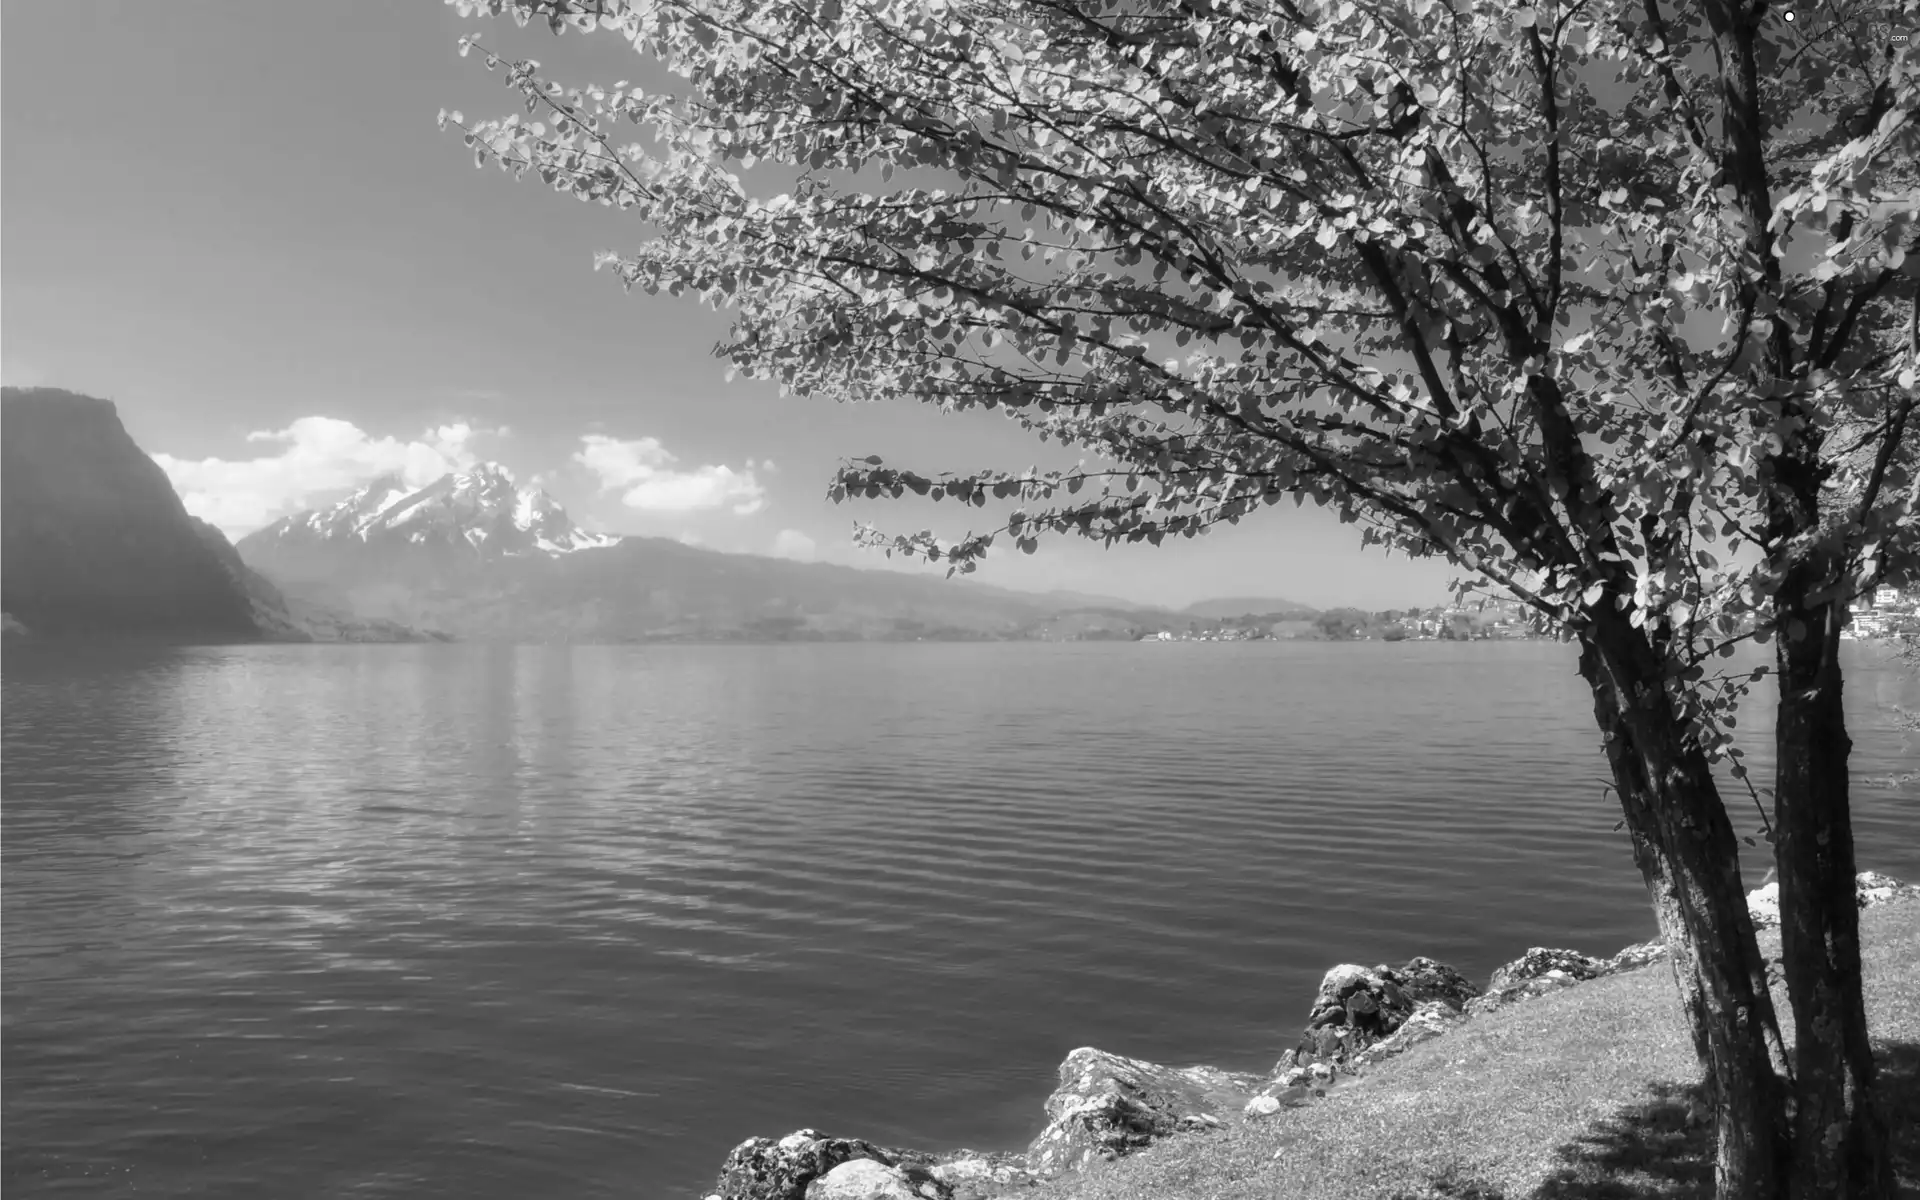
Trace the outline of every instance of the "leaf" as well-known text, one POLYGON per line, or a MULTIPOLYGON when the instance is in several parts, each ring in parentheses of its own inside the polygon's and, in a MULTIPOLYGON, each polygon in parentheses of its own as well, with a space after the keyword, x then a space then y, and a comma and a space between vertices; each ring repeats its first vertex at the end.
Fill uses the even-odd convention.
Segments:
MULTIPOLYGON (((1737 640, 1809 636, 1780 615, 1814 611, 1800 576, 1752 565, 1759 549, 1830 544, 1844 561, 1908 565, 1920 550, 1911 511, 1912 462, 1896 455, 1862 528, 1820 521, 1862 498, 1887 400, 1913 387, 1908 280, 1920 276, 1907 166, 1911 103, 1896 95, 1877 128, 1852 129, 1862 92, 1819 79, 1809 65, 1857 57, 1844 22, 1806 22, 1791 61, 1762 38, 1768 111, 1791 115, 1791 136, 1766 139, 1757 176, 1777 181, 1777 226, 1748 230, 1740 190, 1691 143, 1695 126, 1713 143, 1727 123, 1723 90, 1699 85, 1724 36, 1683 6, 1654 43, 1625 6, 1311 4, 1079 5, 750 3, 623 5, 607 48, 667 63, 680 95, 577 91, 467 39, 553 127, 452 118, 477 158, 629 214, 638 249, 608 261, 626 287, 728 308, 728 365, 787 394, 1000 410, 1026 431, 1101 461, 1053 480, 1076 497, 1093 471, 1096 499, 1009 536, 1069 527, 1109 544, 1191 536, 1287 497, 1331 506, 1370 543, 1446 557, 1476 586, 1534 594, 1567 634, 1599 621, 1653 660, 1723 653, 1737 640), (1782 461, 1798 463, 1834 493, 1755 547, 1742 527, 1767 523, 1768 487, 1782 461), (771 200, 734 172, 757 163, 793 169, 771 200), (610 161, 600 119, 632 122, 644 134, 610 161), (1539 49, 1549 61, 1559 123, 1541 119, 1539 49), (1822 293, 1847 317, 1818 320, 1819 337, 1852 341, 1808 354, 1822 293), (1662 62, 1679 66, 1689 111, 1677 110, 1662 62), (1765 353, 1777 330, 1794 348, 1778 365, 1765 353)), ((1018 493, 984 470, 938 486, 871 458, 847 461, 841 494, 952 497, 974 507, 1018 493)), ((1661 680, 1683 723, 1727 712, 1724 693, 1763 678, 1686 668, 1661 680)), ((988 543, 941 548, 927 537, 891 547, 970 573, 988 543)), ((580 6, 475 3, 475 10, 563 16, 580 6)))

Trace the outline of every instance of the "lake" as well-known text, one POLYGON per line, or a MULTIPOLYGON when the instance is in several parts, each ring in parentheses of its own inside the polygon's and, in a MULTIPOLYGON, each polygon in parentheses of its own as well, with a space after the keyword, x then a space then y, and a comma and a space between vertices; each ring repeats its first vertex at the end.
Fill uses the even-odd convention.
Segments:
MULTIPOLYGON (((1149 1059, 1263 1070, 1298 1036, 1314 986, 1329 965, 1433 955, 1480 977, 1535 943, 1608 954, 1654 933, 1569 646, 1541 642, 671 646, 275 646, 68 651, 9 646, 4 671, 4 1189, 9 1197, 697 1197, 738 1140, 803 1127, 917 1147, 1019 1148, 1036 1133, 1059 1059, 1082 1044, 1149 1059)), ((1920 684, 1861 643, 1850 647, 1849 699, 1861 777, 1912 771, 1919 755, 1892 730, 1885 705, 1920 707, 1920 684)), ((1884 783, 1855 792, 1861 866, 1920 880, 1920 788, 1884 783)), ((1756 712, 1748 754, 1764 766, 1771 732, 1756 712)), ((1743 833, 1759 824, 1749 803, 1734 809, 1743 833)))

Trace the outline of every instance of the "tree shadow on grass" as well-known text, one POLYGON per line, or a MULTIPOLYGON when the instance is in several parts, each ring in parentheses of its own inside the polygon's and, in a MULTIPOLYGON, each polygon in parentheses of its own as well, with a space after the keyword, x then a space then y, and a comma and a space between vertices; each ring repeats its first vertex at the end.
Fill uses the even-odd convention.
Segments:
MULTIPOLYGON (((1695 1117, 1702 1096, 1698 1085, 1656 1084, 1649 1098, 1600 1122, 1590 1132, 1557 1150, 1562 1166, 1533 1193, 1533 1200, 1707 1200, 1714 1196, 1711 1124, 1695 1117)), ((1879 1084, 1886 1103, 1891 1131, 1891 1153, 1900 1195, 1920 1196, 1920 1043, 1894 1042, 1878 1046, 1879 1084)))
MULTIPOLYGON (((1531 1194, 1530 1200, 1711 1200, 1713 1193, 1712 1127, 1703 1114, 1699 1084, 1655 1083, 1647 1098, 1597 1123, 1589 1132, 1556 1150, 1561 1166, 1531 1194)), ((1920 1199, 1920 1044, 1896 1041, 1878 1047, 1879 1080, 1891 1128, 1891 1152, 1898 1196, 1920 1199)), ((1504 1200, 1502 1193, 1470 1178, 1450 1177, 1434 1179, 1418 1194, 1404 1194, 1394 1200, 1504 1200)))
POLYGON ((1535 1200, 1695 1200, 1711 1200, 1714 1191, 1712 1126, 1705 1118, 1700 1084, 1654 1083, 1647 1098, 1604 1119, 1577 1139, 1557 1149, 1562 1164, 1534 1193, 1535 1200))
POLYGON ((1920 1043, 1896 1042, 1877 1047, 1876 1057, 1879 1067, 1879 1084, 1885 1096, 1891 1128, 1892 1155, 1898 1196, 1920 1197, 1920 1043))

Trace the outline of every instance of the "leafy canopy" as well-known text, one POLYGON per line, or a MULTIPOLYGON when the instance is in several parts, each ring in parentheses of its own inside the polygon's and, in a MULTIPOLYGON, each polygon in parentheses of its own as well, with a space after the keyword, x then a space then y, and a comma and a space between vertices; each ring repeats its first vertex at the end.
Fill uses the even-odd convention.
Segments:
POLYGON ((989 496, 1016 504, 993 529, 947 544, 926 533, 863 540, 970 570, 1003 537, 1028 553, 1049 533, 1146 542, 1196 534, 1288 497, 1331 506, 1369 542, 1448 559, 1508 590, 1561 630, 1624 617, 1667 665, 1673 697, 1698 717, 1712 707, 1702 662, 1760 625, 1788 572, 1816 561, 1833 596, 1914 565, 1919 481, 1914 424, 1920 98, 1910 51, 1884 36, 1887 20, 1919 27, 1920 0, 1832 0, 1793 22, 1724 5, 1630 0, 814 0, 448 0, 457 7, 624 38, 686 85, 671 95, 625 84, 567 88, 468 39, 522 96, 529 117, 459 124, 476 157, 641 217, 650 240, 600 259, 629 286, 730 307, 735 323, 719 351, 737 370, 805 396, 912 398, 953 410, 984 406, 1088 455, 1076 470, 921 474, 870 458, 844 464, 833 497, 920 494, 984 507, 989 496), (738 173, 766 162, 794 181, 782 195, 753 196, 738 173), (653 135, 624 145, 623 123, 653 135))

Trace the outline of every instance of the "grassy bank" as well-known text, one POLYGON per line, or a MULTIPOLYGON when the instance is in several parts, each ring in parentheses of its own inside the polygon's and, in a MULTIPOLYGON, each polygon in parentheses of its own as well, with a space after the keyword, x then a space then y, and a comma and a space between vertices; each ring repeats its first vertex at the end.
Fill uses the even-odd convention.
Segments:
MULTIPOLYGON (((1518 1200, 1523 1197, 1594 1200, 1711 1195, 1710 1131, 1694 1114, 1699 1076, 1668 968, 1658 964, 1551 994, 1477 1019, 1386 1064, 1311 1108, 1233 1122, 1220 1133, 1178 1137, 1035 1191, 1030 1200, 1342 1200, 1383 1197, 1518 1200)), ((1862 912, 1867 1006, 1894 1115, 1897 1170, 1905 1196, 1920 1197, 1920 903, 1908 901, 1862 912)), ((1778 933, 1762 933, 1763 951, 1778 956, 1778 933)), ((1775 993, 1791 1038, 1785 994, 1775 993)))

